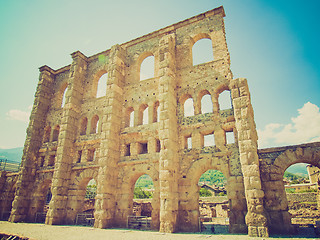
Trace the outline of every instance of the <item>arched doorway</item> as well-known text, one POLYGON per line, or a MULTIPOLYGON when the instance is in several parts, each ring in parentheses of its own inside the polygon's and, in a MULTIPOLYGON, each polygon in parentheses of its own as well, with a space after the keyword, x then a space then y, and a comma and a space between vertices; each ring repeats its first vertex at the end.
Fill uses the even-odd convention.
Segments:
POLYGON ((30 210, 28 215, 29 221, 39 223, 44 223, 46 218, 47 213, 49 208, 49 204, 51 200, 52 196, 51 191, 51 181, 50 179, 46 179, 40 184, 38 186, 36 190, 33 195, 33 201, 32 199, 30 210))
POLYGON ((215 170, 210 169, 203 173, 200 178, 198 183, 199 189, 199 232, 224 234, 229 232, 229 221, 230 207, 229 200, 227 194, 227 180, 221 171, 215 170))
MULTIPOLYGON (((300 165, 301 168, 301 163, 304 163, 302 166, 306 166, 305 164, 310 164, 319 168, 320 166, 320 158, 319 143, 313 143, 311 144, 306 144, 295 146, 291 146, 273 149, 273 152, 267 152, 270 159, 266 158, 262 159, 260 167, 262 186, 265 192, 264 201, 265 209, 267 213, 269 229, 270 233, 296 233, 295 228, 293 224, 295 220, 291 218, 296 216, 290 214, 290 205, 287 198, 288 194, 286 192, 295 192, 302 187, 296 185, 304 185, 309 183, 302 183, 303 179, 299 180, 289 174, 292 168, 300 165), (275 151, 277 154, 275 159, 271 158, 275 151), (297 184, 300 180, 302 184, 297 184), (291 185, 288 184, 291 180, 291 185), (285 185, 289 185, 286 188, 285 185)), ((298 202, 303 202, 302 195, 298 197, 298 202)), ((317 189, 316 195, 316 199, 319 199, 319 192, 317 189)), ((315 200, 319 203, 319 200, 315 200)))
POLYGON ((152 222, 154 214, 152 214, 153 210, 153 198, 155 193, 155 189, 153 181, 151 177, 147 174, 143 174, 136 180, 133 189, 132 214, 128 216, 128 222, 127 227, 131 229, 144 230, 152 228, 152 222))
POLYGON ((287 168, 284 174, 283 178, 287 201, 288 203, 288 211, 291 216, 291 223, 297 226, 312 224, 314 225, 315 221, 319 221, 320 219, 317 203, 317 179, 315 182, 315 179, 310 177, 308 173, 319 173, 319 168, 309 164, 301 163, 296 163, 287 168))

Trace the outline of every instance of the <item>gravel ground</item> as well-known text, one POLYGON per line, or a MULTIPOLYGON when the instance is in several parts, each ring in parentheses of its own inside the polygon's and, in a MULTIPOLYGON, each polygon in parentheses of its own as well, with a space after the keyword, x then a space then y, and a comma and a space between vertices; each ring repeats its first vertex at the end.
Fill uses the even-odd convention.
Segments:
POLYGON ((252 240, 259 239, 259 240, 266 239, 319 239, 314 236, 312 229, 304 229, 299 236, 274 236, 270 238, 256 238, 245 235, 226 234, 222 235, 215 234, 185 233, 167 234, 149 231, 140 231, 121 229, 98 229, 89 227, 69 226, 56 226, 40 224, 16 223, 12 223, 4 221, 0 221, 0 233, 5 233, 16 234, 20 236, 28 237, 34 240, 80 240, 84 239, 105 240, 125 240, 129 239, 136 240, 189 240, 212 239, 217 239, 222 240, 227 239, 244 240, 248 239, 252 240))

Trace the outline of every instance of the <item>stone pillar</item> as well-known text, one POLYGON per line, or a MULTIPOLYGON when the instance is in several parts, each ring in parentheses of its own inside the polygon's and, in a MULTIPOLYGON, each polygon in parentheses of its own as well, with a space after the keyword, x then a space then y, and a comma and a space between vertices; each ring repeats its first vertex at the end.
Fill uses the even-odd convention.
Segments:
POLYGON ((160 41, 159 46, 160 55, 159 58, 159 101, 160 105, 159 110, 160 117, 159 122, 159 136, 161 143, 159 166, 160 194, 160 232, 174 232, 177 228, 178 202, 178 179, 179 167, 178 144, 178 128, 176 112, 177 103, 175 91, 176 82, 175 75, 175 34, 165 35, 160 41))
POLYGON ((37 156, 42 143, 43 135, 46 122, 46 115, 51 103, 51 97, 53 93, 54 70, 53 70, 47 66, 40 67, 40 76, 33 107, 30 118, 22 159, 21 164, 21 168, 18 179, 16 191, 10 218, 9 221, 14 222, 27 221, 29 208, 33 191, 33 183, 34 185, 37 166, 37 156))
POLYGON ((81 103, 84 90, 83 87, 83 82, 86 76, 87 63, 86 58, 80 51, 72 53, 73 61, 70 68, 68 88, 66 94, 66 102, 63 110, 63 114, 58 139, 58 145, 56 153, 55 166, 53 177, 51 190, 52 194, 52 198, 49 205, 49 210, 46 219, 46 224, 65 224, 65 220, 67 212, 66 208, 67 204, 69 184, 71 175, 71 171, 73 160, 77 157, 77 153, 75 152, 74 141, 76 138, 79 117, 81 110, 81 103))
POLYGON ((112 227, 114 223, 116 205, 117 183, 118 167, 117 165, 120 159, 120 137, 119 139, 121 125, 123 93, 123 85, 125 73, 125 51, 118 45, 111 47, 109 67, 108 72, 109 76, 107 84, 107 94, 105 98, 105 109, 102 111, 106 114, 102 118, 102 137, 100 147, 99 168, 96 199, 95 204, 95 211, 94 215, 95 219, 95 227, 100 228, 105 228, 112 227))
POLYGON ((249 236, 258 237, 269 237, 267 219, 265 215, 264 202, 263 204, 264 192, 262 189, 261 183, 259 163, 259 159, 257 151, 257 137, 256 126, 254 121, 253 110, 251 103, 249 90, 246 79, 239 79, 231 80, 231 92, 233 101, 235 121, 236 121, 236 127, 238 132, 238 136, 240 159, 241 167, 243 172, 245 191, 248 211, 246 217, 246 223, 248 227, 248 232, 249 236))

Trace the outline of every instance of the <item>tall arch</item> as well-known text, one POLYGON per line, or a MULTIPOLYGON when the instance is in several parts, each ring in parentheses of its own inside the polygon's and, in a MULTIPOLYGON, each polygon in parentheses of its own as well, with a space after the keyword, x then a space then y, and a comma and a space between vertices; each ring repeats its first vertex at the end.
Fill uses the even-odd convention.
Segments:
POLYGON ((214 60, 213 52, 212 41, 209 35, 207 34, 199 34, 193 38, 192 50, 192 54, 193 66, 212 61, 214 60))
POLYGON ((212 113, 213 111, 213 107, 212 98, 210 92, 208 90, 204 90, 200 92, 198 98, 198 103, 200 111, 201 114, 208 113, 212 113))
POLYGON ((94 115, 91 120, 91 127, 90 132, 91 134, 98 133, 99 129, 99 117, 98 115, 94 115))
POLYGON ((184 172, 180 181, 180 202, 184 202, 182 206, 180 203, 179 217, 180 221, 180 231, 195 232, 199 231, 199 191, 200 187, 198 185, 199 180, 203 173, 211 169, 220 171, 224 175, 227 180, 226 188, 230 205, 229 228, 229 232, 246 232, 245 215, 247 211, 245 197, 243 180, 242 176, 235 176, 230 174, 229 165, 226 161, 220 158, 212 158, 212 156, 202 155, 200 160, 193 161, 189 168, 184 172), (238 186, 236 187, 230 187, 228 186, 238 186))
POLYGON ((139 71, 139 79, 140 81, 152 78, 156 77, 155 76, 155 58, 152 52, 144 52, 139 58, 137 62, 139 66, 138 73, 139 71))
POLYGON ((185 117, 192 116, 196 113, 195 112, 193 100, 192 96, 189 94, 184 94, 184 95, 180 97, 179 101, 180 105, 180 111, 181 115, 185 117))
POLYGON ((232 101, 231 94, 230 90, 225 90, 219 94, 218 100, 219 106, 219 110, 224 110, 231 109, 232 107, 232 101))
POLYGON ((81 120, 80 125, 80 135, 86 135, 87 129, 88 121, 87 117, 83 117, 81 120))
POLYGON ((96 98, 98 98, 106 96, 106 92, 108 77, 108 73, 106 72, 97 80, 99 81, 95 84, 97 85, 96 88, 96 98))
POLYGON ((77 214, 83 212, 86 193, 87 187, 89 182, 93 179, 94 179, 98 186, 99 182, 97 180, 98 172, 97 170, 91 169, 87 169, 83 171, 79 174, 79 175, 75 177, 74 182, 75 184, 72 185, 69 191, 73 193, 71 197, 68 198, 68 203, 67 203, 69 211, 67 213, 67 218, 66 223, 69 224, 75 224, 77 214))
POLYGON ((45 143, 50 141, 51 130, 51 126, 46 126, 44 130, 43 142, 45 143))
POLYGON ((67 101, 67 95, 68 87, 67 83, 64 83, 61 88, 59 92, 59 95, 58 97, 59 99, 61 109, 62 107, 63 109, 67 101))
POLYGON ((281 233, 289 233, 293 231, 293 227, 291 223, 291 217, 288 211, 288 204, 283 179, 284 173, 289 166, 298 163, 307 163, 320 168, 320 147, 318 143, 314 144, 308 144, 289 148, 281 153, 273 162, 271 158, 271 166, 270 164, 270 160, 266 159, 262 159, 260 169, 262 182, 262 186, 265 192, 264 203, 268 216, 269 221, 268 223, 270 232, 281 233))
POLYGON ((52 141, 58 141, 59 134, 60 130, 60 126, 58 125, 56 125, 53 130, 52 137, 52 141))

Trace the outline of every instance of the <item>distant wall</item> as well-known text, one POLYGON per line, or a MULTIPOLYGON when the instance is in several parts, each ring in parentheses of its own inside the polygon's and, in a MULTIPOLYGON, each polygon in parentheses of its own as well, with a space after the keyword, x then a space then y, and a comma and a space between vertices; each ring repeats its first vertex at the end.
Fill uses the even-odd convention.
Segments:
POLYGON ((287 194, 287 198, 288 202, 317 202, 316 196, 317 198, 317 193, 315 192, 311 192, 309 193, 293 193, 287 194))

